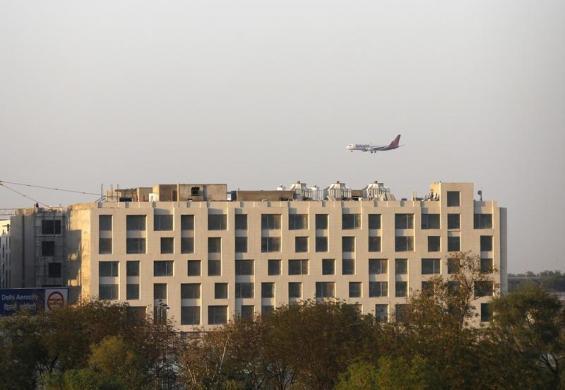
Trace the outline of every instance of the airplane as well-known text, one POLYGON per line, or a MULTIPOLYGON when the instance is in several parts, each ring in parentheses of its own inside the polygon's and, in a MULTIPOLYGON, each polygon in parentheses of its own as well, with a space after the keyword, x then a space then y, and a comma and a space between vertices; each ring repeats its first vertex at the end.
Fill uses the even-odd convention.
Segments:
POLYGON ((399 143, 401 135, 399 133, 395 138, 389 145, 382 145, 360 144, 350 144, 346 146, 346 150, 352 151, 361 151, 366 152, 375 153, 379 151, 385 151, 392 150, 396 149, 401 146, 399 143))

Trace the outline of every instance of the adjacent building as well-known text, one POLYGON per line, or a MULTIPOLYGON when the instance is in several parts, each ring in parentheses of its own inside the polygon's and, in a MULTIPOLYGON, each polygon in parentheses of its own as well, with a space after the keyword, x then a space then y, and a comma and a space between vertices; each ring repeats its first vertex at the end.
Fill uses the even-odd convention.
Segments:
POLYGON ((63 209, 19 209, 11 221, 12 253, 11 287, 69 286, 71 300, 92 297, 129 303, 133 310, 150 313, 157 319, 168 317, 182 332, 224 324, 235 316, 247 317, 271 312, 275 307, 308 299, 341 299, 384 321, 394 318, 412 293, 426 287, 426 282, 435 275, 447 275, 455 269, 453 254, 462 251, 480 255, 484 272, 490 275, 492 283, 477 294, 478 319, 488 319, 488 302, 498 288, 506 289, 506 210, 493 201, 475 200, 473 183, 434 183, 424 198, 398 199, 381 183, 372 183, 359 191, 337 182, 324 189, 298 182, 288 188, 282 187, 273 191, 228 191, 225 184, 184 184, 111 190, 102 202, 73 205, 63 209))
POLYGON ((10 220, 0 220, 0 288, 7 288, 10 284, 11 267, 10 244, 9 236, 10 230, 10 220))

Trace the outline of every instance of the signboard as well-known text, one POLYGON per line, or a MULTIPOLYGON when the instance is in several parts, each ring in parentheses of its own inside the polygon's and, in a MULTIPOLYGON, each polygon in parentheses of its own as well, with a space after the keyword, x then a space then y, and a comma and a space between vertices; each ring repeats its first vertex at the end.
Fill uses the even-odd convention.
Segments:
POLYGON ((41 311, 47 311, 66 306, 68 302, 68 288, 20 288, 18 289, 0 289, 0 316, 4 316, 13 314, 19 311, 26 311, 35 314, 41 311))

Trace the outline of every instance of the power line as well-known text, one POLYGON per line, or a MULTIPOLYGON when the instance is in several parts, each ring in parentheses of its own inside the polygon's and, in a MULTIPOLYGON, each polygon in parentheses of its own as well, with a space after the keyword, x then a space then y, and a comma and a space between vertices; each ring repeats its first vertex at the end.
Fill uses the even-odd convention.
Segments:
POLYGON ((1 186, 23 197, 33 201, 34 202, 38 204, 42 204, 47 207, 51 207, 47 204, 43 202, 41 202, 35 199, 8 186, 4 183, 8 183, 6 182, 0 181, 0 186, 1 186))
POLYGON ((12 182, 8 181, 0 180, 0 184, 1 186, 4 182, 5 183, 13 185, 24 186, 34 188, 46 189, 51 190, 67 192, 82 194, 87 195, 95 195, 97 196, 101 194, 97 193, 94 193, 82 191, 67 189, 53 187, 37 185, 22 183, 12 182))

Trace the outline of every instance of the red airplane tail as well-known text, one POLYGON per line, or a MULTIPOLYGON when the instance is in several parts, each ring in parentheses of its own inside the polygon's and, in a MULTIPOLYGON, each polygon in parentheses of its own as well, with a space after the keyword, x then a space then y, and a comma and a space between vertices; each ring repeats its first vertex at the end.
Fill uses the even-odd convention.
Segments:
POLYGON ((397 135, 395 139, 390 143, 388 147, 391 148, 397 148, 399 145, 399 143, 401 135, 397 135))

